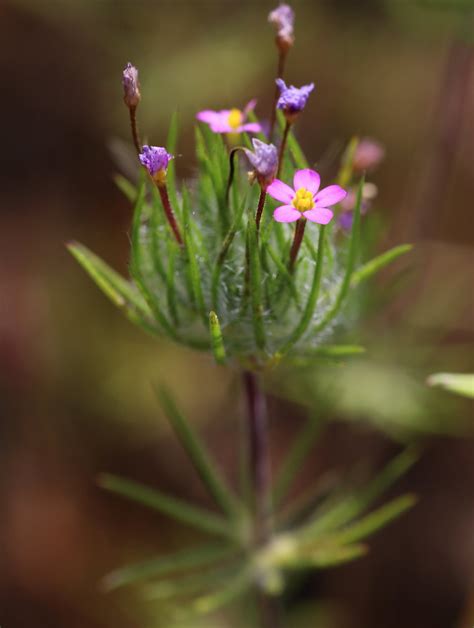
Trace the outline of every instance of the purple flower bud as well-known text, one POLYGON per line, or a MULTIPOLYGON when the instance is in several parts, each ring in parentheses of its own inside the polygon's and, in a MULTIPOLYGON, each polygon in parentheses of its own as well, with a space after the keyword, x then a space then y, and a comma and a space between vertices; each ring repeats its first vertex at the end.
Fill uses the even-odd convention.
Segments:
POLYGON ((269 14, 268 19, 275 27, 277 31, 277 45, 285 51, 293 45, 294 41, 294 36, 293 32, 294 24, 294 11, 288 4, 280 4, 280 6, 269 14))
POLYGON ((124 99, 125 103, 129 108, 136 107, 139 103, 141 98, 139 81, 138 78, 138 69, 130 63, 128 63, 123 72, 122 77, 122 83, 124 91, 124 99))
POLYGON ((139 155, 140 162, 148 171, 153 178, 155 178, 165 173, 169 162, 173 157, 173 156, 167 152, 165 148, 153 146, 143 145, 142 151, 139 155))
POLYGON ((252 140, 253 148, 253 152, 247 149, 244 149, 248 159, 254 168, 260 184, 265 187, 272 182, 276 174, 278 166, 278 152, 276 147, 272 144, 267 144, 255 138, 252 140))
POLYGON ((277 103, 277 108, 282 109, 286 115, 287 119, 296 117, 304 108, 310 94, 314 88, 314 83, 297 88, 293 86, 287 87, 285 83, 281 78, 276 79, 276 83, 280 91, 280 96, 277 103))
POLYGON ((385 155, 385 148, 378 142, 369 138, 362 138, 360 142, 359 142, 355 151, 353 162, 353 168, 355 172, 361 172, 374 169, 383 159, 385 155))

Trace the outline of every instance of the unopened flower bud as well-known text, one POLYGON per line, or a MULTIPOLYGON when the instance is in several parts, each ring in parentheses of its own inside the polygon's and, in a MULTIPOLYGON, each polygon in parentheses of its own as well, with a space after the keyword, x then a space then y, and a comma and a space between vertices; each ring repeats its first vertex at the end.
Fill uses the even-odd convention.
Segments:
POLYGON ((267 144, 258 139, 254 138, 252 141, 253 147, 253 151, 248 149, 244 149, 247 157, 255 170, 255 175, 262 187, 266 188, 274 179, 278 168, 278 152, 276 148, 273 144, 267 144))
POLYGON ((280 4, 280 6, 271 12, 268 17, 269 22, 273 24, 277 31, 276 42, 279 49, 283 52, 287 52, 290 47, 294 44, 294 11, 288 4, 280 4))
POLYGON ((138 69, 130 63, 128 63, 123 72, 122 77, 122 83, 124 91, 124 103, 130 108, 135 108, 139 104, 141 97, 140 90, 140 86, 138 78, 138 69))
POLYGON ((378 166, 385 156, 385 148, 378 142, 369 138, 362 138, 358 144, 354 154, 353 163, 353 170, 358 173, 370 170, 372 170, 378 166))

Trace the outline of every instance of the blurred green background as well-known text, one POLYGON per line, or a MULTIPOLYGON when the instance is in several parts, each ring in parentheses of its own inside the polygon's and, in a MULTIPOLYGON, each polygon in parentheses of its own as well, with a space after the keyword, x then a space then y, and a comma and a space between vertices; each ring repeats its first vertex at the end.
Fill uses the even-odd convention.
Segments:
MULTIPOLYGON (((160 608, 142 598, 140 591, 102 594, 99 580, 114 567, 194 541, 190 532, 138 507, 102 493, 94 484, 98 471, 115 471, 205 504, 206 496, 157 407, 150 383, 159 380, 169 385, 184 410, 197 423, 230 477, 237 475, 238 459, 234 444, 241 412, 238 373, 217 367, 206 357, 147 337, 131 326, 105 299, 68 254, 64 245, 70 239, 80 240, 126 274, 130 208, 114 184, 114 174, 130 169, 123 150, 129 142, 127 111, 122 102, 121 71, 128 60, 139 66, 143 100, 138 112, 142 134, 154 144, 163 144, 171 112, 180 110, 179 176, 193 176, 193 118, 198 109, 243 106, 251 97, 258 97, 257 114, 265 118, 271 105, 276 58, 273 31, 265 19, 275 3, 221 0, 3 0, 0 4, 0 53, 2 144, 0 177, 2 194, 0 336, 2 554, 0 624, 6 628, 160 627, 160 608)), ((285 597, 285 626, 292 628, 469 628, 474 622, 474 452, 472 440, 472 406, 445 393, 426 389, 425 377, 435 371, 472 371, 472 201, 474 194, 473 6, 469 1, 361 0, 296 1, 296 44, 288 58, 287 79, 297 85, 314 81, 317 88, 296 130, 310 161, 317 162, 325 177, 333 177, 344 145, 353 133, 377 138, 388 150, 384 163, 371 179, 379 186, 379 199, 366 227, 376 250, 406 241, 417 245, 410 258, 372 284, 361 307, 363 318, 350 336, 369 348, 363 359, 300 370, 296 377, 282 369, 269 380, 274 466, 278 466, 287 443, 310 412, 324 405, 324 430, 294 490, 294 496, 329 473, 343 479, 357 463, 375 469, 405 442, 421 441, 425 455, 397 489, 417 492, 420 505, 373 539, 369 556, 353 564, 302 578, 285 597)), ((206 628, 240 628, 231 612, 203 622, 206 628)))

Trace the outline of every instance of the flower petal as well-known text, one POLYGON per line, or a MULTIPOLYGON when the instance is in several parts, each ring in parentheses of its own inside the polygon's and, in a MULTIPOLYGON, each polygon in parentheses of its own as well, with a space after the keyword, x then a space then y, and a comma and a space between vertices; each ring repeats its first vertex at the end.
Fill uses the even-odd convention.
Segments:
POLYGON ((315 205, 318 207, 325 207, 333 205, 341 201, 347 196, 347 192, 342 188, 338 185, 331 185, 319 191, 315 197, 315 205))
POLYGON ((262 128, 260 124, 258 123, 248 123, 241 125, 237 130, 237 132, 244 132, 257 133, 261 132, 262 128))
POLYGON ((284 205, 275 209, 273 216, 276 221, 286 223, 293 222, 301 218, 301 213, 292 206, 290 205, 284 205))
POLYGON ((295 195, 294 190, 289 186, 280 180, 276 178, 267 188, 267 194, 268 194, 275 199, 288 204, 291 203, 295 195))
POLYGON ((333 216, 333 212, 327 208, 319 207, 314 208, 303 213, 304 217, 313 222, 324 225, 329 223, 333 216))
POLYGON ((243 111, 244 115, 247 116, 249 112, 253 110, 255 107, 257 103, 257 99, 253 99, 248 102, 243 111))
POLYGON ((204 110, 198 113, 197 112, 196 118, 201 121, 209 124, 213 122, 218 118, 220 117, 218 112, 210 110, 204 110))
POLYGON ((305 188, 313 194, 313 195, 317 193, 320 185, 320 175, 313 170, 309 169, 303 169, 296 172, 294 176, 294 189, 297 190, 300 188, 305 188))

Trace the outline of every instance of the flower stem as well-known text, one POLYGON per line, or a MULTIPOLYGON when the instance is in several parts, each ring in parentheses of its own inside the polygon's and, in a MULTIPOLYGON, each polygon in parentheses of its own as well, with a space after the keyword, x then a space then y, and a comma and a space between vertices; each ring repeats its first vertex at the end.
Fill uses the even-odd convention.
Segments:
MULTIPOLYGON (((244 371, 243 377, 247 406, 251 475, 253 487, 254 537, 255 545, 260 546, 268 543, 271 537, 271 484, 270 455, 268 437, 267 410, 266 400, 257 375, 249 371, 244 371)), ((274 597, 269 596, 259 588, 257 592, 258 610, 261 628, 278 628, 278 606, 274 597)))
MULTIPOLYGON (((278 87, 276 84, 274 95, 270 120, 269 140, 271 141, 273 135, 276 118, 276 109, 279 96, 280 92, 278 87)), ((276 78, 283 78, 285 63, 286 59, 287 51, 280 49, 278 59, 277 74, 276 78)))
POLYGON ((285 126, 280 146, 279 150, 278 163, 278 168, 277 172, 276 177, 279 178, 283 162, 284 153, 286 146, 288 136, 291 126, 291 122, 287 119, 285 126))
POLYGON ((297 221, 296 224, 293 241, 291 249, 290 254, 289 268, 290 272, 294 270, 294 267, 299 250, 303 239, 306 224, 307 220, 303 217, 297 221))
POLYGON ((166 184, 157 184, 157 186, 163 206, 167 220, 179 245, 183 246, 183 242, 181 234, 177 224, 176 220, 169 198, 167 189, 166 184))
POLYGON ((258 204, 255 218, 256 222, 256 226, 257 232, 258 233, 265 203, 266 197, 266 189, 265 187, 261 187, 261 189, 258 204))
POLYGON ((229 199, 230 191, 234 177, 235 169, 235 156, 238 151, 244 149, 240 146, 231 149, 229 155, 229 173, 226 188, 225 194, 225 198, 226 206, 229 207, 229 199))
POLYGON ((136 116, 136 106, 129 107, 130 123, 132 136, 134 145, 137 153, 141 153, 141 143, 139 138, 139 134, 137 121, 136 116))

